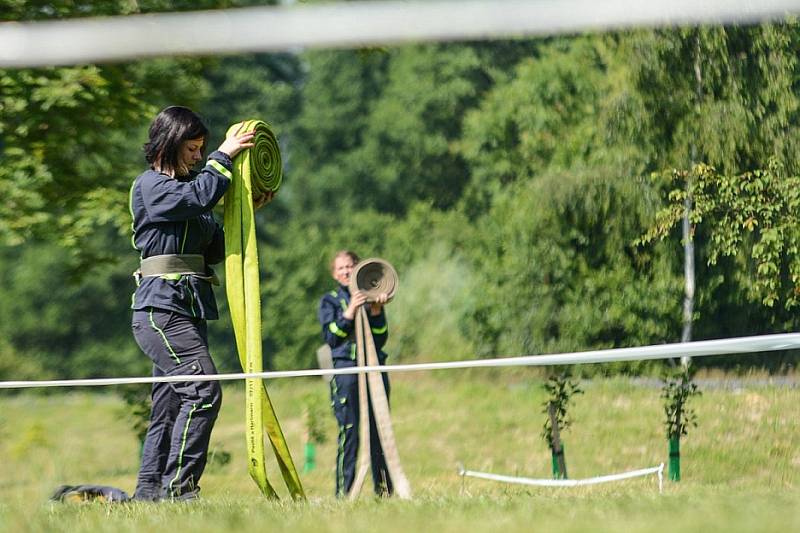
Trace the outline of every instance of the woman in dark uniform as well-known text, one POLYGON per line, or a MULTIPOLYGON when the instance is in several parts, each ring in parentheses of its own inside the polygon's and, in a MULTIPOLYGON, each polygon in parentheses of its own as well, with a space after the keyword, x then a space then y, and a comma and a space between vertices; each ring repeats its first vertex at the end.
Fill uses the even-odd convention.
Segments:
MULTIPOLYGON (((162 110, 152 123, 144 150, 150 168, 135 179, 131 188, 129 204, 133 219, 133 243, 142 259, 132 304, 132 330, 137 343, 153 363, 153 375, 217 374, 209 351, 206 321, 219 318, 212 286, 217 281, 210 266, 224 260, 224 236, 211 211, 224 194, 232 178, 232 158, 241 150, 252 146, 253 133, 231 134, 209 158, 199 173, 191 170, 202 158, 209 131, 199 117, 188 108, 173 106, 162 110)), ((221 388, 218 381, 155 383, 152 389, 152 409, 134 499, 150 501, 165 499, 188 500, 198 497, 200 478, 204 470, 211 432, 221 405, 221 388)))
MULTIPOLYGON (((384 307, 387 301, 387 295, 381 294, 376 302, 367 302, 367 295, 360 290, 351 295, 349 289, 350 277, 359 259, 353 251, 343 250, 335 253, 330 266, 332 276, 339 286, 321 298, 318 311, 318 319, 322 328, 322 339, 330 346, 334 368, 346 368, 356 366, 356 348, 354 340, 355 314, 361 306, 366 305, 369 324, 381 366, 385 363, 387 355, 382 349, 388 337, 388 329, 384 307)), ((339 427, 336 467, 336 496, 343 497, 349 493, 355 480, 359 442, 359 409, 358 376, 354 374, 334 375, 331 381, 331 399, 335 416, 339 427)), ((370 452, 371 468, 375 493, 381 496, 387 496, 394 493, 371 406, 369 410, 370 452)), ((390 385, 387 373, 382 373, 387 399, 390 394, 390 385)))

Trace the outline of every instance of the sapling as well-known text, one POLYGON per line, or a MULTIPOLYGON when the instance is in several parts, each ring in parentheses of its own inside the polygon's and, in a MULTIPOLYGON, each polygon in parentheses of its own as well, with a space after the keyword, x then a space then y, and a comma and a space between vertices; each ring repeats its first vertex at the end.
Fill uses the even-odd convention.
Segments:
POLYGON ((697 386, 693 381, 694 372, 688 367, 678 369, 675 374, 664 376, 661 396, 664 400, 665 426, 667 436, 669 443, 669 478, 673 481, 680 481, 680 438, 688 434, 688 427, 697 427, 697 418, 693 409, 686 405, 690 398, 701 394, 697 386))
POLYGON ((569 372, 564 372, 558 375, 551 376, 543 385, 548 394, 548 398, 542 405, 546 408, 542 411, 548 415, 543 426, 542 437, 547 443, 551 451, 553 479, 568 479, 563 443, 561 439, 561 432, 569 427, 573 421, 568 417, 567 409, 574 395, 583 393, 577 382, 571 381, 569 372))
POLYGON ((303 471, 306 473, 312 471, 316 465, 316 445, 324 443, 326 439, 323 422, 324 418, 324 407, 316 395, 310 394, 305 397, 303 402, 304 408, 304 438, 305 442, 303 471))

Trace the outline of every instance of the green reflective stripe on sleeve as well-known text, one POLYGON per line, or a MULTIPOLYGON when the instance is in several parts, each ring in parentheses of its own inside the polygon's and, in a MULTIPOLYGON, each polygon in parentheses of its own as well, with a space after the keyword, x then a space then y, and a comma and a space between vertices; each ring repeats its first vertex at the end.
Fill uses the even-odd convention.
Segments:
POLYGON ((343 310, 346 311, 348 306, 347 307, 347 303, 344 298, 340 299, 340 304, 343 310))
POLYGON ((377 334, 383 334, 387 332, 388 326, 389 325, 385 325, 381 328, 377 328, 373 327, 371 329, 372 333, 377 334))
POLYGON ((133 193, 136 182, 136 180, 134 180, 129 190, 129 210, 131 217, 131 228, 132 232, 131 239, 131 243, 134 249, 137 250, 135 243, 135 230, 134 221, 133 204, 132 206, 133 198, 133 193))
POLYGON ((209 165, 222 174, 228 179, 231 180, 232 178, 232 172, 226 169, 223 165, 217 161, 210 158, 207 163, 209 165))
POLYGON ((336 325, 335 321, 329 324, 329 330, 334 334, 338 336, 338 337, 345 338, 347 337, 347 333, 342 330, 336 325))

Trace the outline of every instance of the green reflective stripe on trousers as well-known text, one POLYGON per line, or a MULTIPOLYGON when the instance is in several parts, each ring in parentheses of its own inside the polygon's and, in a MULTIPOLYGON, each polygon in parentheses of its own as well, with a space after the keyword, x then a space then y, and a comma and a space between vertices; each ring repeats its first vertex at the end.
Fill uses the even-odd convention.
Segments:
POLYGON ((174 484, 179 478, 182 468, 183 456, 185 449, 189 426, 191 421, 192 416, 197 409, 197 405, 193 404, 191 410, 187 416, 187 420, 182 435, 182 439, 180 451, 178 457, 178 463, 175 477, 170 481, 169 490, 170 496, 175 496, 174 491, 174 484))
MULTIPOLYGON (((230 127, 227 134, 255 131, 254 147, 243 151, 233 159, 233 177, 224 199, 226 289, 240 363, 246 373, 257 373, 263 371, 262 354, 260 285, 254 214, 253 198, 278 189, 281 181, 281 160, 276 140, 268 125, 264 122, 251 120, 230 127)), ((263 381, 259 379, 247 379, 245 383, 246 433, 249 473, 264 495, 277 499, 277 494, 267 479, 264 455, 264 431, 268 435, 284 480, 293 499, 305 499, 305 494, 282 431, 263 381)))
POLYGON ((195 301, 193 292, 191 287, 190 286, 190 282, 187 278, 186 289, 186 291, 189 297, 190 303, 190 309, 192 313, 192 316, 196 318, 197 315, 195 311, 195 301))
POLYGON ((206 165, 209 165, 225 176, 229 180, 233 179, 232 173, 227 169, 222 164, 215 160, 209 159, 206 165))
POLYGON ((373 334, 383 334, 387 332, 388 326, 389 325, 385 325, 381 328, 370 327, 373 334))
POLYGON ((329 325, 329 330, 334 334, 338 336, 338 337, 345 338, 347 337, 347 333, 340 329, 335 322, 331 322, 329 325))
POLYGON ((344 447, 346 439, 346 430, 344 426, 340 424, 339 433, 337 459, 337 495, 341 496, 345 494, 344 479, 344 447))
POLYGON ((150 322, 152 326, 158 333, 161 337, 170 354, 175 360, 178 364, 181 362, 177 354, 175 353, 163 331, 155 324, 153 317, 153 312, 151 308, 149 315, 150 322))

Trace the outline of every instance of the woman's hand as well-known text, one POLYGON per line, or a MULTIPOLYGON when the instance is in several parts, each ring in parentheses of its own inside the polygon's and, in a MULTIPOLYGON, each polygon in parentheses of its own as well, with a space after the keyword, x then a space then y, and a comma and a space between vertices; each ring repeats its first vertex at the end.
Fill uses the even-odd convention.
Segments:
POLYGON ((352 296, 348 308, 344 311, 343 315, 346 319, 350 320, 354 320, 357 309, 364 304, 367 300, 366 294, 361 291, 356 291, 352 296))
POLYGON ((235 157, 240 152, 244 149, 253 147, 254 143, 251 142, 256 132, 248 132, 240 133, 245 124, 242 124, 235 132, 228 135, 223 143, 219 146, 218 150, 226 154, 231 158, 235 157))
POLYGON ((370 314, 373 316, 377 316, 381 313, 383 306, 387 303, 388 299, 388 294, 382 293, 378 295, 376 302, 370 303, 370 314))

